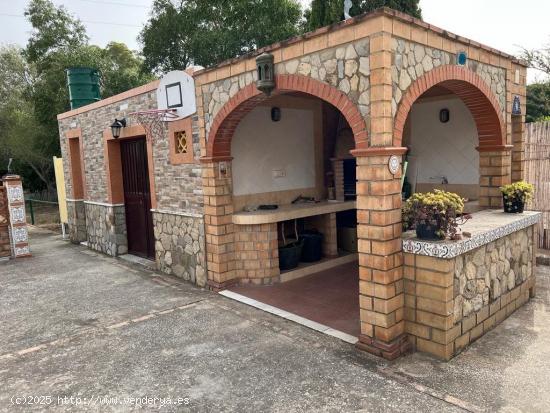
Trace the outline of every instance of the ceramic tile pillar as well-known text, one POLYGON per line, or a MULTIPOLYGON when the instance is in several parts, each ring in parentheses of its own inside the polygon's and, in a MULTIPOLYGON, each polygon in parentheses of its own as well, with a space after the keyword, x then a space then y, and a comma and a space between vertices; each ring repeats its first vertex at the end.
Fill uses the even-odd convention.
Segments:
POLYGON ((401 209, 401 164, 406 148, 391 148, 373 148, 351 151, 357 159, 357 192, 358 244, 360 272, 360 307, 361 333, 357 346, 358 348, 388 359, 394 359, 408 350, 408 344, 405 333, 404 308, 404 299, 401 209), (393 160, 392 166, 397 168, 390 168, 390 160, 393 160))
POLYGON ((11 255, 10 229, 9 222, 9 217, 7 196, 6 189, 3 185, 0 185, 0 260, 8 259, 11 255))
POLYGON ((223 289, 236 282, 235 265, 235 242, 234 225, 232 221, 233 210, 232 193, 231 158, 201 158, 202 170, 204 201, 205 224, 208 284, 210 288, 217 291, 223 289))
POLYGON ((8 175, 3 178, 3 182, 7 192, 8 207, 9 213, 9 221, 12 249, 12 255, 16 258, 31 256, 30 252, 27 225, 26 221, 25 204, 21 178, 16 175, 8 175))

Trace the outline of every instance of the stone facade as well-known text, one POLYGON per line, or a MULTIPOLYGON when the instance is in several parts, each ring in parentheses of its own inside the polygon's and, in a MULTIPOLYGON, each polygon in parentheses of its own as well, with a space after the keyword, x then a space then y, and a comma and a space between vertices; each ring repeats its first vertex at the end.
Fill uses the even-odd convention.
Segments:
POLYGON ((153 219, 154 231, 156 240, 155 247, 156 260, 159 270, 167 274, 174 275, 201 286, 206 286, 206 264, 204 222, 201 216, 189 216, 158 212, 153 212, 153 219))
POLYGON ((534 295, 535 283, 534 267, 535 263, 534 232, 536 227, 532 225, 461 255, 448 259, 405 253, 404 275, 405 279, 405 326, 411 342, 417 349, 447 360, 461 351, 470 343, 494 327, 534 295))
POLYGON ((455 261, 454 286, 455 293, 454 302, 454 324, 485 306, 492 303, 507 292, 522 284, 533 275, 533 254, 534 226, 507 236, 462 256, 457 257, 455 261))
POLYGON ((84 201, 73 201, 67 200, 67 210, 69 233, 69 238, 72 242, 77 243, 83 242, 87 241, 86 214, 86 210, 85 206, 84 201))
POLYGON ((86 220, 86 227, 88 247, 95 250, 112 256, 116 256, 127 253, 127 246, 125 214, 124 205, 114 205, 85 202, 86 220))
MULTIPOLYGON (((435 49, 419 43, 415 43, 394 37, 392 41, 392 47, 394 55, 394 63, 392 66, 392 84, 393 88, 392 111, 392 115, 395 116, 399 104, 404 94, 414 81, 435 68, 445 65, 456 65, 456 54, 452 54, 443 50, 435 49)), ((468 69, 477 74, 483 79, 497 98, 500 105, 504 118, 506 114, 506 71, 504 68, 487 64, 472 59, 468 59, 466 66, 468 69)))
MULTIPOLYGON (((305 76, 323 82, 336 88, 346 94, 357 106, 363 116, 368 116, 370 108, 370 61, 369 57, 370 49, 370 39, 367 37, 344 46, 329 48, 313 53, 306 54, 286 61, 277 63, 275 67, 275 73, 279 75, 291 74, 305 76)), ((209 132, 214 118, 222 107, 240 90, 257 80, 256 69, 235 76, 201 86, 202 94, 202 102, 205 112, 205 132, 209 132)))

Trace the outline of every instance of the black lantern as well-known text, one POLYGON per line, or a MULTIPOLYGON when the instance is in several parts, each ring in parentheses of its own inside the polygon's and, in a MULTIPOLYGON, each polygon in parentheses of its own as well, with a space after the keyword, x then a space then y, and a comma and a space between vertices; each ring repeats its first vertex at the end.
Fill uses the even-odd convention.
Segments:
POLYGON ((273 122, 277 122, 281 120, 281 109, 278 107, 272 107, 271 110, 271 119, 273 122))
POLYGON ((119 120, 115 118, 114 122, 113 123, 110 127, 111 127, 112 135, 114 139, 118 139, 120 137, 121 133, 121 129, 126 126, 126 119, 124 118, 119 120))
POLYGON ((440 110, 439 117, 441 123, 448 123, 450 119, 450 113, 449 109, 445 108, 440 110))
POLYGON ((258 78, 256 82, 257 89, 269 96, 275 87, 274 64, 274 58, 272 54, 267 53, 263 53, 256 58, 257 72, 258 78))

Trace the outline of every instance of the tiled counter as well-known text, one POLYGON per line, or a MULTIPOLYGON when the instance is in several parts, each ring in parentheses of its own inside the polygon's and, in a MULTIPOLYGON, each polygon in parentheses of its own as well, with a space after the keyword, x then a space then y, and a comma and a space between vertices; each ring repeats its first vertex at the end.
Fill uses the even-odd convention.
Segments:
POLYGON ((470 343, 502 321, 534 295, 535 286, 536 225, 540 217, 540 213, 507 214, 501 211, 487 210, 472 214, 473 218, 460 228, 472 236, 458 241, 419 241, 413 232, 403 234, 405 308, 406 330, 413 345, 417 349, 447 360, 460 352, 470 343))

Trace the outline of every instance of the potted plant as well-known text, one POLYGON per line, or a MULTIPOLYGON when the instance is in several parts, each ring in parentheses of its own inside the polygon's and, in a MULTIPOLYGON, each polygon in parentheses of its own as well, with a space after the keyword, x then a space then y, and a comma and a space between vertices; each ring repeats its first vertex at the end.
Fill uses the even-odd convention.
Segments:
POLYGON ((524 181, 519 181, 517 182, 500 187, 503 197, 504 212, 509 213, 523 213, 524 211, 525 203, 527 202, 532 198, 534 190, 534 186, 524 181))
POLYGON ((460 235, 456 234, 458 226, 463 224, 472 217, 467 214, 463 214, 464 208, 464 200, 457 194, 436 189, 432 192, 424 193, 414 193, 405 203, 403 209, 403 223, 405 230, 411 229, 415 229, 418 238, 429 240, 442 240, 448 237, 452 239, 459 239, 460 235))

